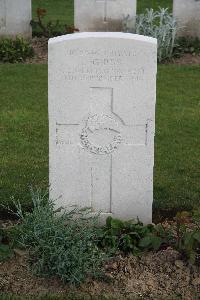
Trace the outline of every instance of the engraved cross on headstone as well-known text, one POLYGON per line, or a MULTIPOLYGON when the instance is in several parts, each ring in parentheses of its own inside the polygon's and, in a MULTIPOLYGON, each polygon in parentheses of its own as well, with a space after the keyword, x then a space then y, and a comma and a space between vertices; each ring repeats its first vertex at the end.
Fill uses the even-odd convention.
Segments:
POLYGON ((112 213, 112 203, 113 199, 112 194, 112 182, 113 160, 113 156, 117 155, 121 147, 132 147, 132 153, 134 154, 134 147, 147 145, 147 136, 148 122, 145 124, 126 125, 122 118, 114 112, 114 107, 113 88, 94 87, 90 87, 90 101, 88 114, 82 124, 82 120, 79 124, 67 124, 57 123, 57 127, 56 131, 57 135, 56 141, 56 145, 79 146, 85 151, 82 153, 90 155, 91 169, 91 200, 90 198, 91 207, 96 211, 100 211, 103 213, 112 213), (84 135, 84 141, 82 140, 83 130, 89 133, 84 135), (121 135, 121 139, 116 140, 115 137, 121 135))
POLYGON ((96 0, 96 2, 100 2, 104 4, 104 18, 103 19, 105 23, 107 22, 108 18, 108 2, 114 2, 117 0, 96 0))

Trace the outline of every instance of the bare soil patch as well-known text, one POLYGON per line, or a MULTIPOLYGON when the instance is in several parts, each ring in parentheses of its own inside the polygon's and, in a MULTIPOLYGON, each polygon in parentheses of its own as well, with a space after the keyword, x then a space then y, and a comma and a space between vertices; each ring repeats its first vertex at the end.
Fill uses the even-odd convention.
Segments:
POLYGON ((145 254, 140 257, 132 257, 134 256, 125 257, 119 256, 109 260, 104 266, 105 278, 97 280, 88 279, 86 283, 82 284, 79 288, 75 288, 68 285, 63 285, 57 278, 39 278, 33 275, 30 271, 27 256, 20 253, 16 253, 14 258, 6 262, 0 263, 0 292, 9 293, 17 295, 36 296, 40 296, 48 294, 54 295, 65 296, 73 294, 88 296, 88 297, 97 296, 113 297, 117 299, 166 299, 170 296, 179 296, 186 300, 193 300, 200 299, 200 267, 191 265, 181 260, 179 253, 169 248, 166 250, 157 252, 157 253, 150 252, 145 254))
POLYGON ((27 60, 26 63, 30 64, 34 63, 43 64, 47 63, 48 59, 48 39, 44 37, 38 38, 39 37, 35 37, 30 41, 32 46, 34 50, 35 56, 32 58, 27 60))
POLYGON ((200 65, 200 55, 196 54, 197 55, 194 55, 187 53, 182 56, 183 57, 173 59, 169 62, 170 64, 185 65, 200 65))

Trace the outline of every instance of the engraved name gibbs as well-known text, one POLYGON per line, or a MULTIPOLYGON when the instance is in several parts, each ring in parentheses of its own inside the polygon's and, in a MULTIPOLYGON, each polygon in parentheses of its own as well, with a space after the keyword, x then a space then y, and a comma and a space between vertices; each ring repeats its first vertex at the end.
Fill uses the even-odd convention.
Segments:
POLYGON ((66 55, 74 58, 76 57, 78 58, 82 57, 82 61, 80 63, 78 62, 73 66, 68 66, 67 70, 65 73, 65 81, 73 81, 77 80, 82 81, 105 81, 112 82, 119 81, 117 82, 128 81, 139 81, 143 80, 144 76, 144 67, 131 67, 127 64, 124 64, 123 62, 125 58, 136 57, 139 55, 138 50, 119 50, 91 49, 81 49, 75 48, 66 51, 66 55))

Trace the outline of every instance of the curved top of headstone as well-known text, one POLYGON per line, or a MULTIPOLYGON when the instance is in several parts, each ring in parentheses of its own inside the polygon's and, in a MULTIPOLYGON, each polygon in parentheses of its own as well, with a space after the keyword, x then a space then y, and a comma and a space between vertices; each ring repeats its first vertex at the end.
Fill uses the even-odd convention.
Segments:
POLYGON ((153 44, 157 44, 157 39, 150 37, 136 34, 119 32, 84 32, 80 33, 76 33, 64 35, 57 37, 49 39, 49 44, 53 44, 62 42, 70 40, 84 39, 89 38, 117 38, 121 39, 134 40, 140 42, 144 42, 153 44))

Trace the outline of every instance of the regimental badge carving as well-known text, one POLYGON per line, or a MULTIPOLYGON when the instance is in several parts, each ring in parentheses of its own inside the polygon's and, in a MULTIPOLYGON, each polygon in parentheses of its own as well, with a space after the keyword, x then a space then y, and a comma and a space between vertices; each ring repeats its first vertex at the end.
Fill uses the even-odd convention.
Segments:
POLYGON ((117 121, 113 117, 103 114, 96 114, 88 117, 85 123, 85 127, 83 128, 80 136, 81 142, 85 149, 92 153, 101 155, 105 154, 109 154, 116 150, 122 141, 122 137, 119 130, 119 125, 117 121))

